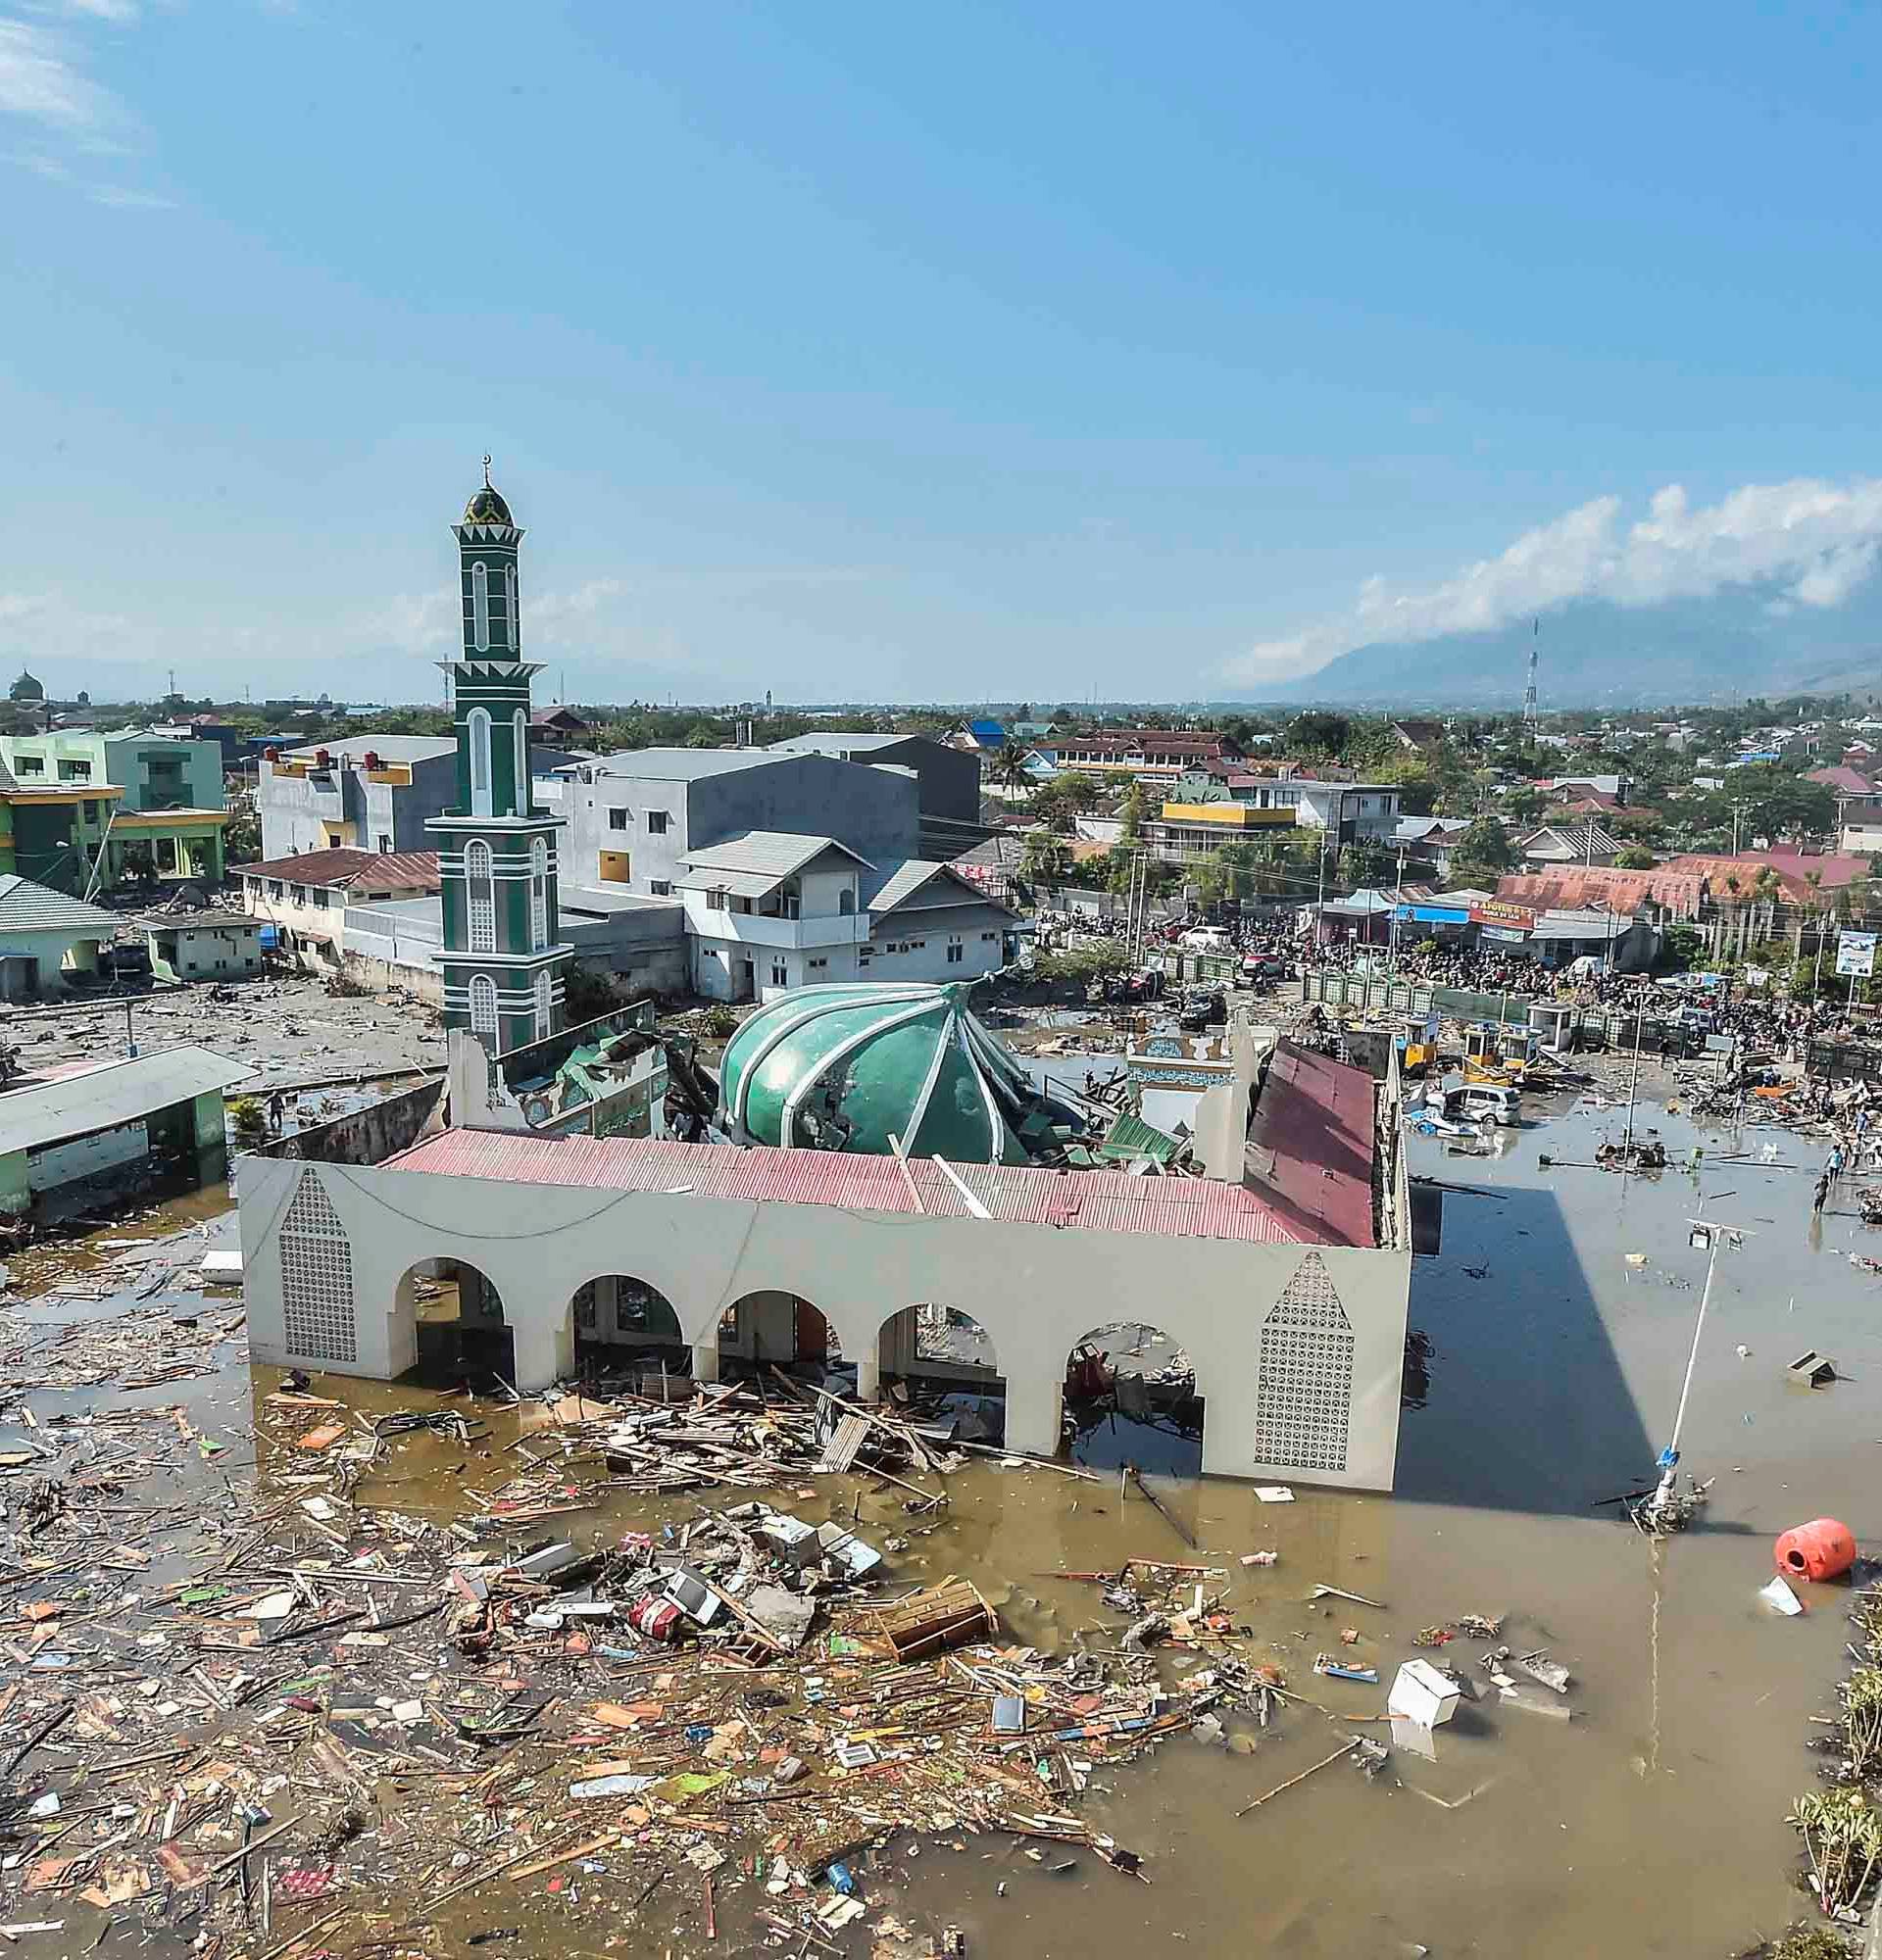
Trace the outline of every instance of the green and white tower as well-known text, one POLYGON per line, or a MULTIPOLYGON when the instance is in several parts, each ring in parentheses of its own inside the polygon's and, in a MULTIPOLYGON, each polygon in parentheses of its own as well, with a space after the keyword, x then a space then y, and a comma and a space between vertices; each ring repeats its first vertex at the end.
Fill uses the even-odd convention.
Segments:
POLYGON ((463 647, 461 659, 440 663, 452 681, 458 753, 456 807, 426 821, 439 850, 442 901, 444 1019, 447 1028, 469 1028, 493 1056, 545 1037, 562 1027, 566 970, 573 948, 559 941, 556 834, 566 820, 532 805, 529 758, 530 682, 539 666, 520 658, 518 566, 521 530, 490 481, 486 456, 483 486, 472 495, 455 531, 461 554, 463 647))

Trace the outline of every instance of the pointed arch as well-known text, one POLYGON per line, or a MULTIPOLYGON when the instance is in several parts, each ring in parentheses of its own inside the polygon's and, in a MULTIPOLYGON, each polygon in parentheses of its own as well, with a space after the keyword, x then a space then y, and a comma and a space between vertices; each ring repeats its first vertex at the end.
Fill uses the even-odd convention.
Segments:
POLYGON ((476 974, 470 981, 469 994, 470 1027, 473 1034, 495 1038, 498 1031, 497 992, 494 980, 488 974, 476 974))
POLYGON ((472 641, 473 648, 479 652, 487 651, 490 643, 490 612, 487 566, 480 561, 472 564, 470 573, 472 641))
POLYGON ((479 706, 471 710, 467 718, 470 786, 472 815, 483 816, 492 815, 491 785, 491 718, 487 710, 479 706))
POLYGON ((1319 1252, 1309 1252, 1269 1312, 1261 1334, 1254 1450, 1255 1461, 1304 1470, 1345 1471, 1347 1466, 1355 1342, 1351 1324, 1319 1252))
POLYGON ((549 944, 548 904, 548 880, 550 858, 547 840, 539 836, 532 841, 530 849, 530 935, 531 951, 542 951, 549 944))
POLYGON ((553 981, 550 971, 546 968, 537 972, 533 983, 535 1039, 545 1040, 554 1030, 553 981))
POLYGON ((465 850, 468 942, 470 953, 494 953, 497 949, 496 911, 494 900, 493 857, 489 844, 481 839, 471 839, 465 850))

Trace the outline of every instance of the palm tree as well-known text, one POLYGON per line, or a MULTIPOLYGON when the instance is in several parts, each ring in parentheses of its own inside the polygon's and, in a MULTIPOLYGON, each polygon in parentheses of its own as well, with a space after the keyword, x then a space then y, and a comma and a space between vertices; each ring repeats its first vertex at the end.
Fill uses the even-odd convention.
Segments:
POLYGON ((1019 744, 1008 741, 993 760, 990 772, 992 781, 999 786, 1012 792, 1033 788, 1035 779, 1029 763, 1029 751, 1019 744))
POLYGON ((1063 839, 1043 830, 1028 833, 1022 849, 1019 867, 1021 877, 1031 883, 1049 883, 1062 881, 1069 866, 1070 853, 1063 839))

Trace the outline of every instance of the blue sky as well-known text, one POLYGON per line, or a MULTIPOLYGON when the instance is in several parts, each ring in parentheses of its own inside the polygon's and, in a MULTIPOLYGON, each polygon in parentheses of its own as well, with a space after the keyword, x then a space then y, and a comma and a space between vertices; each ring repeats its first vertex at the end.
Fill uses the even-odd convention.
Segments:
POLYGON ((1868 576, 1882 522, 1877 467, 1875 138, 1882 28, 1862 7, 1439 8, 1062 5, 499 5, 336 0, 0 0, 0 423, 8 548, 0 571, 0 665, 27 662, 58 690, 183 689, 429 699, 451 629, 451 520, 485 451, 525 526, 525 644, 577 698, 1184 698, 1254 690, 1367 637, 1416 638, 1594 595, 1635 604, 1756 583, 1763 604, 1834 607, 1868 576))

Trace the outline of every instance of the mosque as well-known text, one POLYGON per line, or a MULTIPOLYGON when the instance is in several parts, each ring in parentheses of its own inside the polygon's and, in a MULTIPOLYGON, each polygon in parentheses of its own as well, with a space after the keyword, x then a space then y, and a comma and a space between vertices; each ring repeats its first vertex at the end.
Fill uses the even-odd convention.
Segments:
POLYGON ((1067 1359, 1094 1329, 1151 1322, 1189 1356, 1204 1408, 1202 1466, 1210 1474, 1389 1491, 1393 1483, 1412 1253, 1397 1085, 1237 1022, 1226 1078, 1198 1098, 1194 1145, 1201 1175, 1161 1174, 1156 1162, 1085 1167, 1076 1099, 1045 1088, 971 1009, 971 986, 863 982, 796 990, 750 1014, 724 1051, 708 1139, 542 1134, 501 1094, 499 1057, 561 1028, 569 949, 557 937, 555 815, 531 807, 525 758, 531 665, 520 659, 510 511, 486 483, 457 527, 465 597, 465 653, 449 664, 457 707, 460 806, 436 819, 443 876, 451 1126, 376 1165, 244 1158, 238 1182, 252 1354, 259 1361, 392 1381, 415 1367, 440 1297, 523 1393, 549 1388, 596 1349, 652 1353, 697 1382, 769 1364, 841 1363, 867 1401, 899 1378, 936 1377, 1003 1391, 1008 1446, 1047 1454, 1058 1448, 1067 1359), (989 1360, 938 1361, 923 1353, 916 1330, 937 1307, 977 1324, 989 1360))

